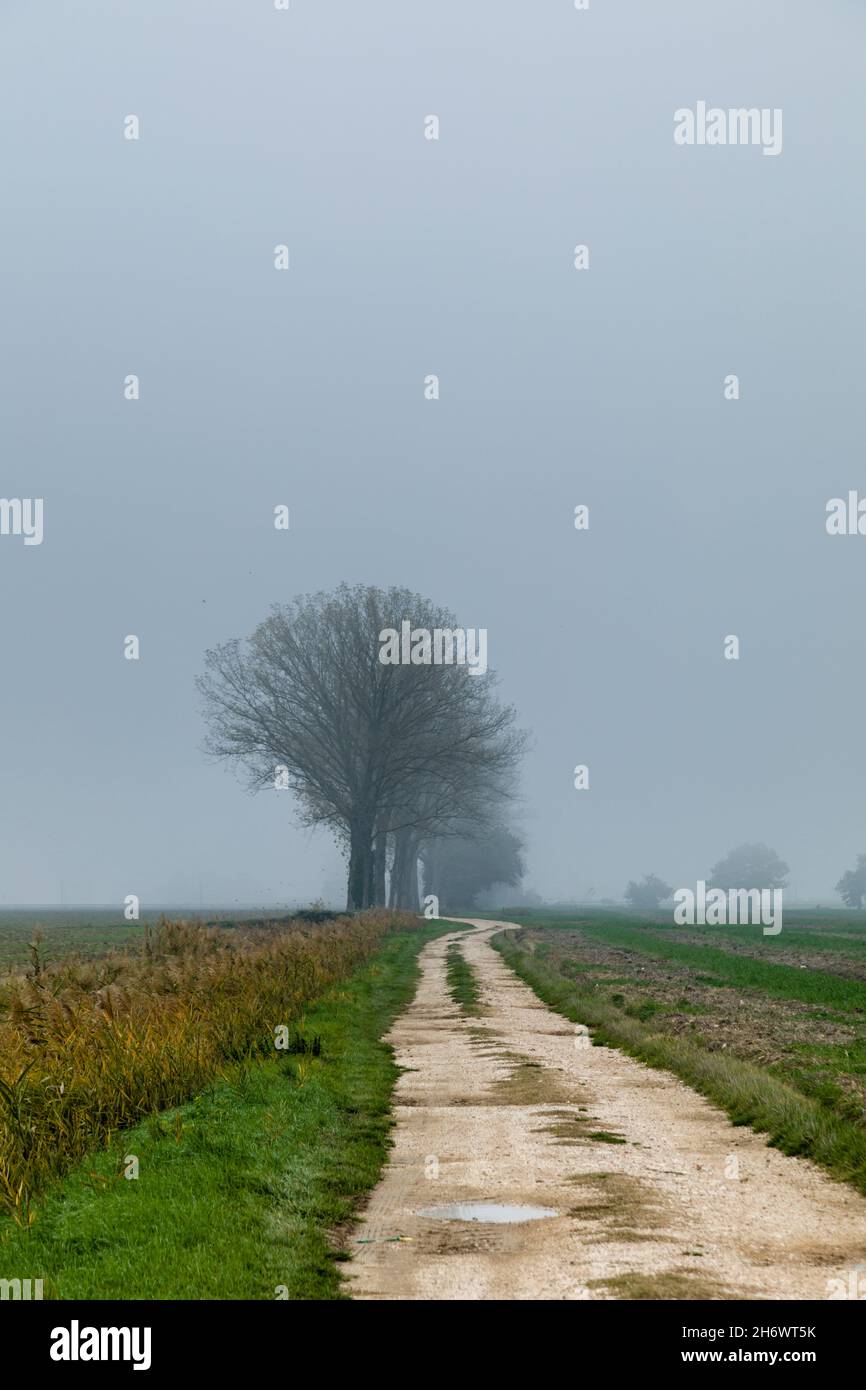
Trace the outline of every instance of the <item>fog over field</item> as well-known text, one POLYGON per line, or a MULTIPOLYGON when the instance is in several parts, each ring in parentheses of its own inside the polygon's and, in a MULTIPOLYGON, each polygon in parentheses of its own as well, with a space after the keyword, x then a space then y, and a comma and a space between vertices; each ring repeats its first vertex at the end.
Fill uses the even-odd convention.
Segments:
POLYGON ((862 612, 866 536, 827 534, 827 502, 866 488, 862 389, 864 9, 845 0, 596 3, 579 15, 569 0, 293 2, 288 15, 234 0, 81 0, 72 7, 7 6, 0 21, 0 101, 4 114, 2 299, 3 497, 44 498, 43 543, 0 537, 4 640, 0 904, 223 904, 345 899, 345 864, 328 831, 299 828, 290 791, 249 794, 232 770, 206 758, 197 678, 207 649, 252 632, 274 603, 345 583, 408 587, 487 634, 487 660, 532 740, 521 769, 518 817, 527 842, 525 883, 548 900, 621 897, 627 880, 651 872, 690 885, 739 841, 767 841, 791 866, 791 898, 834 902, 833 884, 866 847, 861 713, 866 665, 862 612), (783 149, 677 146, 673 113, 698 104, 783 110, 783 149), (290 248, 290 272, 274 273, 274 246, 290 248), (140 660, 123 659, 127 634, 139 636, 140 660), (575 271, 575 245, 589 246, 589 270, 575 271), (139 116, 140 139, 123 139, 127 114, 139 116), (589 790, 574 790, 575 765, 589 767, 589 790), (123 398, 128 374, 140 377, 140 400, 123 398), (439 140, 423 138, 429 112, 440 118, 439 140), (290 508, 290 530, 273 525, 278 504, 290 508), (440 399, 424 398, 429 374, 440 377, 440 399), (574 528, 577 505, 589 507, 589 530, 574 528), (725 399, 728 375, 739 376, 740 399, 725 399), (740 638, 739 661, 724 658, 730 634, 740 638))

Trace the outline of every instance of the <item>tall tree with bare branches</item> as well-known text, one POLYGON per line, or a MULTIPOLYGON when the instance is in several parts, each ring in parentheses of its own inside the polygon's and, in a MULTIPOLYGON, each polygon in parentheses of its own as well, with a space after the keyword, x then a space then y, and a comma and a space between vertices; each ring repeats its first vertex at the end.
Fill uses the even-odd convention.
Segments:
POLYGON ((522 752, 525 737, 515 728, 515 710, 496 701, 493 673, 473 674, 466 665, 427 664, 385 665, 380 660, 380 634, 408 619, 414 629, 454 629, 454 616, 407 590, 342 585, 334 592, 303 596, 286 605, 277 605, 246 641, 233 640, 207 652, 199 688, 203 698, 210 753, 244 765, 252 789, 283 785, 295 791, 304 823, 329 825, 348 850, 348 905, 353 909, 384 901, 387 847, 414 833, 416 846, 421 833, 466 813, 473 788, 505 786, 522 752))

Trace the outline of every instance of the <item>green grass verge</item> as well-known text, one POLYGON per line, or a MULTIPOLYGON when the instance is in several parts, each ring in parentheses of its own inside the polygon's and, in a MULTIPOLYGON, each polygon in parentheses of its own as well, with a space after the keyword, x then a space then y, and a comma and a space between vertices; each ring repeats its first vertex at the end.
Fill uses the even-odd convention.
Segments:
POLYGON ((481 1012, 479 991, 476 973, 466 960, 459 943, 451 943, 447 949, 446 964, 446 979, 451 996, 466 1016, 478 1016, 481 1012))
POLYGON ((375 959, 329 993, 297 1025, 304 1038, 321 1038, 321 1056, 291 1055, 228 1070, 220 1082, 188 1104, 144 1122, 77 1166, 40 1201, 32 1228, 23 1231, 7 1219, 0 1227, 0 1278, 43 1279, 46 1299, 335 1299, 346 1297, 329 1233, 349 1223, 359 1200, 378 1181, 389 1143, 391 1094, 399 1070, 381 1036, 409 1003, 416 987, 420 947, 449 928, 439 923, 436 928, 389 936, 375 959), (127 1155, 138 1157, 138 1179, 122 1176, 127 1155))
POLYGON ((750 1062, 706 1050, 684 1038, 660 1036, 639 1019, 624 1014, 571 977, 567 978, 543 959, 521 949, 518 933, 503 932, 492 937, 492 944, 515 971, 545 1003, 564 1016, 591 1028, 594 1043, 614 1046, 651 1066, 671 1071, 726 1112, 736 1125, 748 1125, 768 1136, 768 1142, 785 1153, 807 1155, 837 1177, 851 1182, 861 1191, 866 1193, 866 1133, 861 1124, 832 1114, 817 1101, 804 1096, 792 1086, 750 1062))

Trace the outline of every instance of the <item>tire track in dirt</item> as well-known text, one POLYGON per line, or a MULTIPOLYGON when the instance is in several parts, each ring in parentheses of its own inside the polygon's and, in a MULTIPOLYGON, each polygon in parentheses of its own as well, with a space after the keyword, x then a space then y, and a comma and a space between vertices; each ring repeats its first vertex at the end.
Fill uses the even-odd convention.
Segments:
POLYGON ((421 952, 422 975, 414 1001, 388 1034, 403 1072, 396 1087, 394 1146, 384 1176, 371 1197, 345 1270, 351 1295, 357 1299, 442 1300, 668 1298, 826 1299, 829 1279, 847 1280, 853 1267, 866 1262, 866 1200, 810 1163, 769 1149, 761 1136, 738 1126, 670 1073, 657 1071, 613 1049, 588 1045, 586 1031, 546 1008, 488 944, 493 932, 515 924, 471 920, 472 931, 440 937, 421 952), (420 1215, 422 1208, 467 1201, 526 1203, 556 1208, 553 1218, 510 1226, 444 1221, 420 1215), (483 1008, 481 1018, 465 1018, 450 996, 445 979, 445 951, 455 939, 477 975, 483 1008))

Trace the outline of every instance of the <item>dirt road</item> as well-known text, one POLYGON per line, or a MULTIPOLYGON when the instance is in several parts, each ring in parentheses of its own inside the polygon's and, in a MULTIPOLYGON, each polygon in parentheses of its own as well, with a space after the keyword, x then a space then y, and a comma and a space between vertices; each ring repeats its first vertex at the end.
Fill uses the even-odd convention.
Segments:
POLYGON ((345 1268, 354 1299, 395 1299, 827 1298, 833 1278, 849 1282, 853 1268, 866 1262, 866 1200, 804 1160, 783 1156, 748 1129, 736 1128, 719 1111, 669 1073, 655 1071, 613 1049, 591 1046, 583 1030, 546 1008, 488 944, 492 933, 507 923, 471 922, 475 930, 441 938, 424 948, 418 995, 389 1035, 404 1072, 397 1085, 395 1143, 387 1169, 353 1238, 353 1262, 345 1268), (510 1225, 445 1221, 420 1214, 424 1208, 468 1200, 527 1204, 555 1208, 556 1217, 510 1225), (468 1019, 451 999, 445 976, 446 949, 456 939, 481 982, 482 1016, 468 1019))

